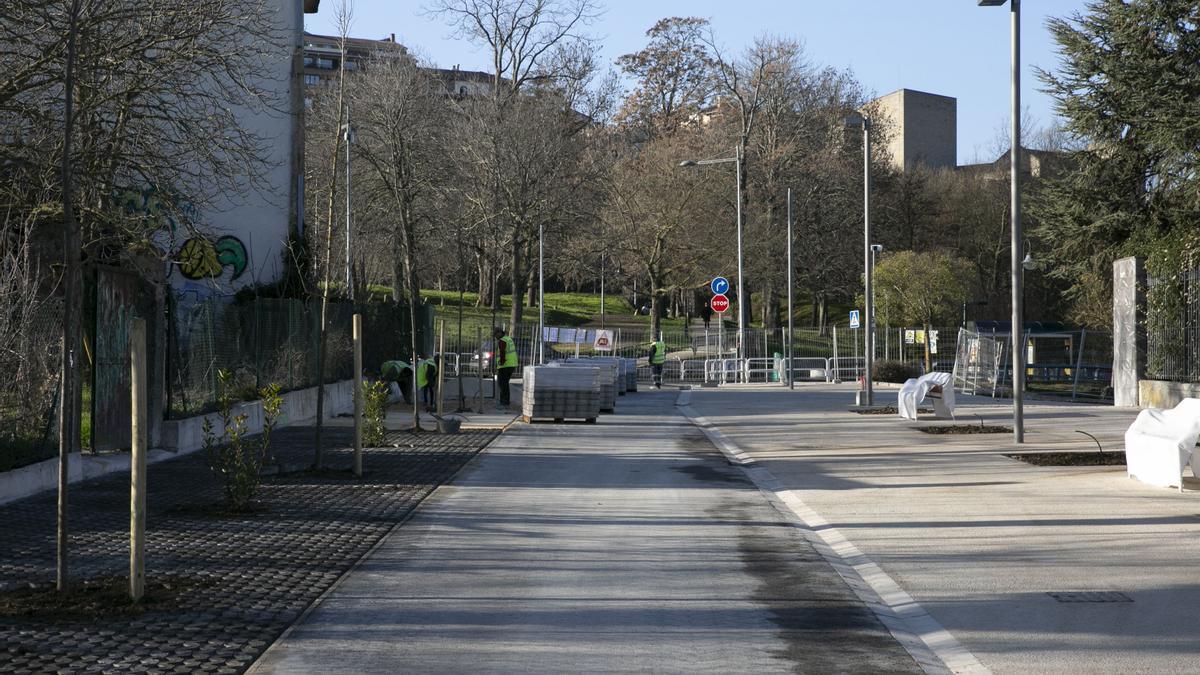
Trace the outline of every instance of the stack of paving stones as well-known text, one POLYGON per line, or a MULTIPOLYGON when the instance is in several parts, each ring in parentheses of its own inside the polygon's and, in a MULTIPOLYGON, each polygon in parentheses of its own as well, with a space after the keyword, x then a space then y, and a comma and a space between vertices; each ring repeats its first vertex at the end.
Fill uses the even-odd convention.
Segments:
MULTIPOLYGON (((257 499, 257 509, 246 515, 226 515, 221 510, 221 487, 205 464, 202 452, 148 466, 147 588, 168 582, 178 593, 174 600, 148 605, 144 611, 96 615, 0 616, 0 672, 136 672, 239 673, 245 671, 301 613, 440 484, 449 479, 495 436, 497 431, 468 431, 458 435, 389 433, 385 448, 365 450, 363 480, 350 477, 352 432, 344 427, 324 430, 324 471, 266 477, 257 499)), ((117 473, 70 487, 70 576, 74 581, 118 577, 128 573, 129 474, 117 473)), ((55 494, 51 492, 0 506, 0 594, 53 582, 55 554, 55 494)), ((291 465, 312 457, 312 428, 276 429, 271 442, 278 460, 291 465)))
POLYGON ((606 413, 614 413, 618 393, 624 394, 624 385, 619 372, 619 360, 611 357, 594 357, 592 358, 566 359, 559 363, 569 367, 577 367, 600 368, 599 382, 600 390, 600 411, 606 413))
POLYGON ((526 367, 523 382, 523 417, 526 422, 551 420, 562 421, 569 419, 594 422, 598 416, 602 407, 601 386, 601 369, 597 367, 572 366, 566 367, 560 363, 547 366, 526 367))
POLYGON ((625 364, 626 384, 626 392, 637 392, 637 363, 636 359, 622 358, 621 361, 625 364))

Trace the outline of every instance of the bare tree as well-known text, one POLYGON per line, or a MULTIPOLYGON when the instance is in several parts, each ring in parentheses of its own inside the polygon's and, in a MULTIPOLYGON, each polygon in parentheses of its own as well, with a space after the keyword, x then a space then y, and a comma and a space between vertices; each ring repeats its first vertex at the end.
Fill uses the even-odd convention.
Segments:
POLYGON ((340 0, 335 9, 335 21, 338 31, 340 56, 335 111, 337 122, 330 131, 333 139, 330 157, 331 170, 328 175, 323 276, 317 356, 318 391, 314 440, 314 467, 320 469, 323 463, 322 433, 323 427, 325 379, 325 352, 327 336, 327 314, 331 283, 333 234, 338 173, 338 162, 343 136, 348 130, 344 121, 345 97, 345 80, 348 36, 353 20, 353 5, 347 0, 340 0))
MULTIPOLYGON (((391 281, 394 299, 406 301, 410 308, 411 352, 415 359, 418 352, 417 311, 421 304, 421 285, 418 277, 419 239, 423 229, 438 218, 442 194, 450 184, 445 149, 448 143, 448 104, 444 88, 425 73, 411 59, 385 55, 369 63, 348 89, 349 100, 359 113, 356 117, 357 142, 353 150, 369 167, 364 188, 374 193, 373 197, 388 204, 392 225, 387 235, 392 262, 391 281)), ((414 428, 419 429, 419 416, 414 406, 414 428)))
MULTIPOLYGON (((713 55, 719 92, 730 100, 739 167, 739 188, 742 200, 744 230, 752 227, 748 217, 751 212, 747 203, 750 196, 747 184, 749 173, 747 165, 748 148, 772 73, 782 64, 795 57, 801 51, 798 43, 784 38, 761 36, 737 59, 726 58, 711 32, 707 43, 713 55)), ((744 296, 737 298, 739 312, 745 323, 749 324, 751 287, 746 279, 739 279, 739 287, 744 296)), ((713 116, 728 117, 719 99, 713 116)))
POLYGON ((705 41, 705 32, 709 27, 709 20, 693 17, 670 17, 659 21, 645 33, 649 40, 647 46, 638 52, 621 56, 616 62, 624 73, 636 79, 636 85, 625 101, 618 118, 622 125, 637 129, 641 136, 648 137, 658 133, 672 134, 682 126, 699 119, 716 86, 713 58, 705 41))
POLYGON ((429 12, 442 17, 456 30, 458 35, 484 45, 492 51, 493 98, 498 101, 519 94, 528 84, 540 81, 548 75, 544 66, 553 54, 556 47, 566 43, 589 40, 581 31, 599 16, 599 4, 594 0, 432 0, 428 5, 429 12))
POLYGON ((609 186, 610 200, 605 220, 613 243, 611 251, 648 281, 651 300, 651 330, 654 335, 660 330, 664 301, 672 292, 701 285, 704 275, 700 263, 708 253, 710 237, 704 235, 714 222, 714 214, 724 211, 728 213, 716 196, 728 192, 714 186, 715 175, 710 172, 683 170, 678 167, 679 157, 698 156, 713 152, 712 146, 700 131, 661 137, 648 142, 640 148, 629 148, 614 168, 609 186))
MULTIPOLYGON (((520 95, 536 87, 571 74, 564 57, 589 56, 586 49, 563 49, 573 44, 591 42, 581 31, 599 16, 597 0, 431 0, 428 11, 447 20, 459 33, 491 51, 493 76, 490 106, 476 100, 462 108, 472 119, 469 125, 473 139, 469 152, 477 190, 473 205, 485 212, 477 221, 486 222, 493 233, 481 247, 479 259, 488 262, 486 274, 495 275, 502 250, 508 270, 512 304, 509 322, 518 325, 523 315, 524 293, 528 284, 527 251, 538 218, 532 216, 538 206, 546 206, 541 197, 525 193, 532 186, 542 187, 561 173, 537 175, 540 169, 560 169, 557 158, 530 164, 514 163, 525 150, 508 142, 514 137, 531 138, 519 128, 540 116, 527 117, 530 101, 520 95)), ((543 140, 548 132, 572 137, 582 129, 578 119, 563 118, 531 137, 535 140, 543 140)), ((537 144, 528 151, 537 156, 546 146, 537 144)))

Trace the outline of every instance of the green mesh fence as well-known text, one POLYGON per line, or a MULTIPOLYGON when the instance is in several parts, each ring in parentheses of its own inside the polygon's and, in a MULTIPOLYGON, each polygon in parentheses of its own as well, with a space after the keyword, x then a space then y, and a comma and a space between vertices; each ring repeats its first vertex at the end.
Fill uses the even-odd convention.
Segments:
MULTIPOLYGON (((181 418, 215 410, 218 392, 218 370, 233 372, 236 396, 244 401, 256 399, 259 388, 276 383, 284 392, 315 386, 318 381, 317 359, 321 311, 320 302, 295 299, 256 298, 244 301, 222 296, 197 300, 182 295, 171 298, 168 344, 167 382, 169 418, 181 418)), ((325 383, 335 382, 353 377, 352 316, 357 312, 363 313, 364 335, 364 369, 371 373, 385 360, 412 357, 409 307, 390 303, 374 303, 357 306, 347 302, 330 302, 326 308, 325 383)), ((425 354, 432 348, 432 307, 422 305, 417 312, 418 350, 425 354)))

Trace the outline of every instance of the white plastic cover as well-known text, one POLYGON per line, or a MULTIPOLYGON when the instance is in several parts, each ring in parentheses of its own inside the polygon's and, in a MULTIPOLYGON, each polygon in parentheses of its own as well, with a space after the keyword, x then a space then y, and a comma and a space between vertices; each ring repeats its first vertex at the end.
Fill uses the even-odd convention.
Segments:
POLYGON ((1162 487, 1177 486, 1182 490, 1182 479, 1183 467, 1193 462, 1193 475, 1197 473, 1194 458, 1195 445, 1200 434, 1200 399, 1186 398, 1171 410, 1151 408, 1141 411, 1125 434, 1127 474, 1148 484, 1162 487))
POLYGON ((901 388, 898 397, 898 411, 903 418, 916 421, 918 406, 935 386, 940 386, 942 399, 939 409, 943 408, 946 415, 952 414, 955 404, 952 373, 940 372, 932 372, 918 378, 909 378, 901 388))

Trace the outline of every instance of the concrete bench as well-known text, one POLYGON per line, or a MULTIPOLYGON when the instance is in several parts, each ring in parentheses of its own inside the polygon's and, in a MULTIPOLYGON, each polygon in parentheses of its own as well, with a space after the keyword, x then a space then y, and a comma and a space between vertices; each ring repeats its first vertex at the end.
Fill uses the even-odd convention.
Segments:
POLYGON ((1125 449, 1128 476, 1148 484, 1163 487, 1178 487, 1182 493, 1183 468, 1191 463, 1193 475, 1198 475, 1194 451, 1197 440, 1200 435, 1200 399, 1186 398, 1173 409, 1161 409, 1151 408, 1141 411, 1134 422, 1125 433, 1125 449))
POLYGON ((935 416, 939 419, 952 419, 955 402, 952 373, 932 372, 917 378, 909 378, 901 388, 898 395, 898 411, 901 417, 916 421, 919 404, 927 397, 934 401, 935 416))

